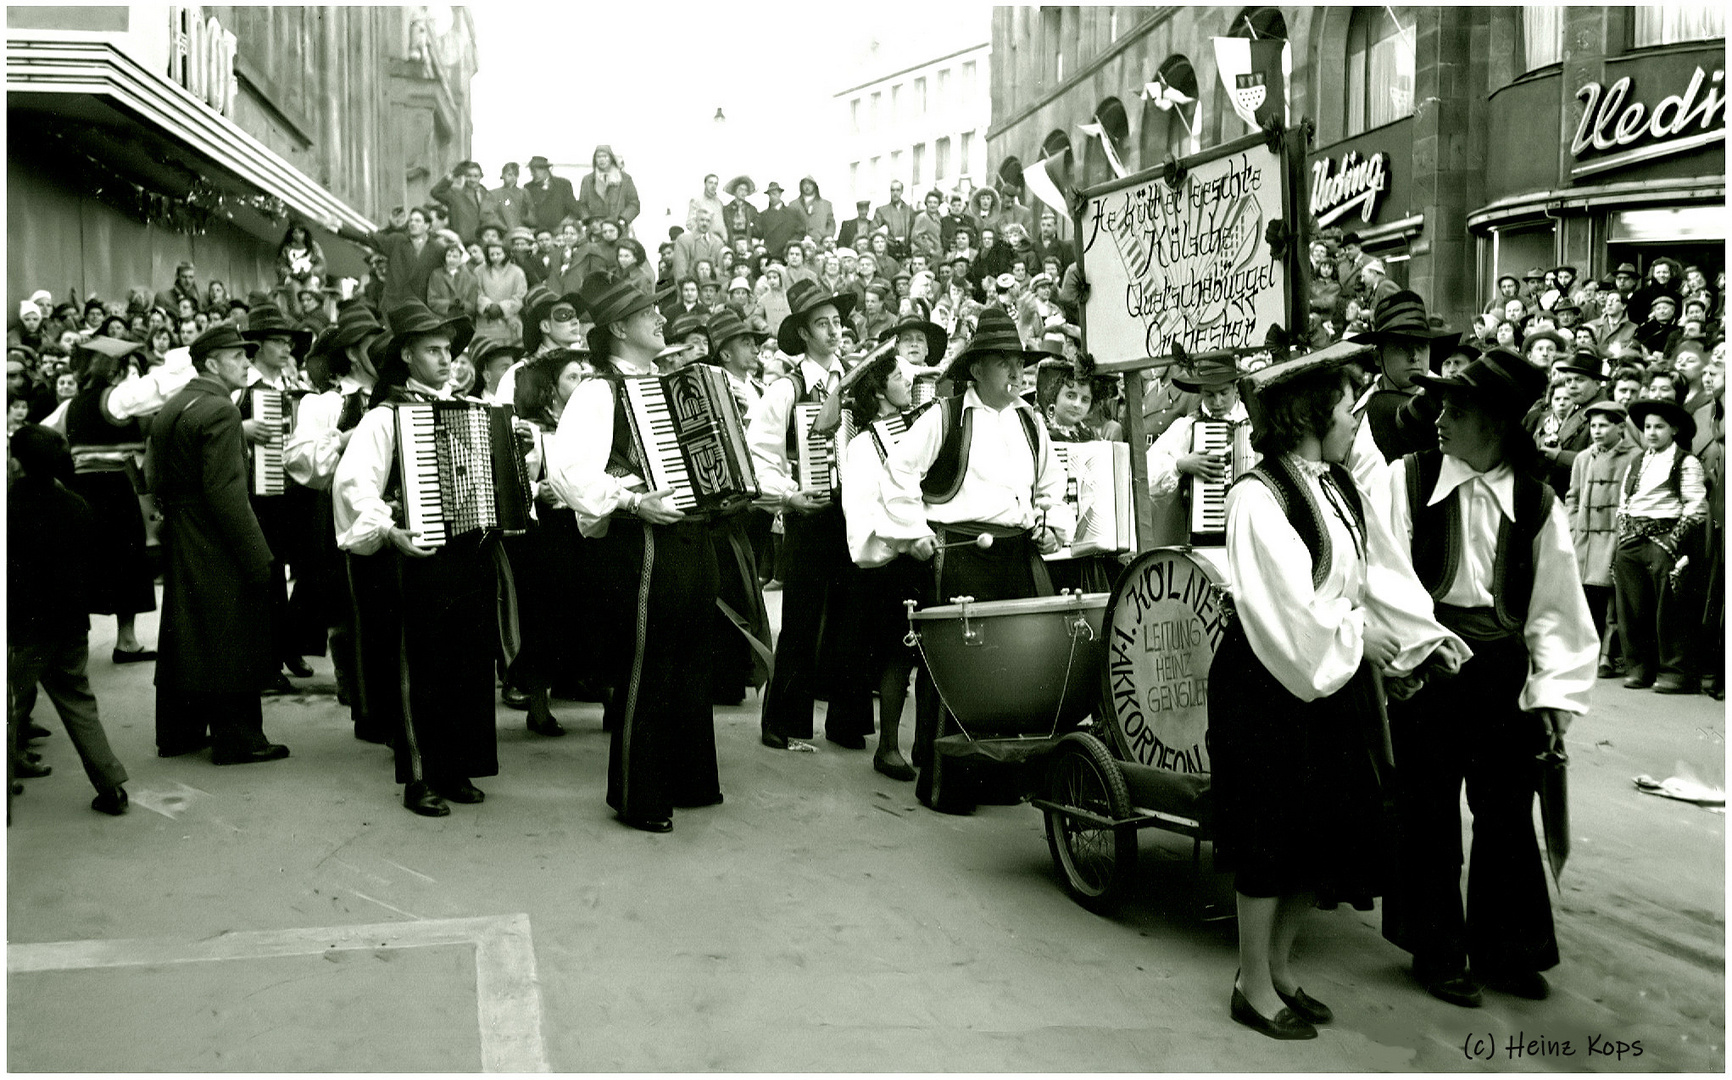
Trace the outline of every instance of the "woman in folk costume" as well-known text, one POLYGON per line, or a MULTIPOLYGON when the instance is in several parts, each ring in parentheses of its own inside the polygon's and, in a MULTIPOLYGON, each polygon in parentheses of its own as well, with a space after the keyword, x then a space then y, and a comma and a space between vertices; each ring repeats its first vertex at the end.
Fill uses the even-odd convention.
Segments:
POLYGON ((1386 759, 1375 672, 1403 676, 1422 668, 1453 672, 1470 653, 1462 642, 1434 621, 1431 605, 1377 512, 1366 513, 1358 487, 1342 464, 1354 440, 1352 385, 1343 367, 1368 352, 1366 346, 1343 343, 1260 370, 1241 381, 1263 462, 1229 489, 1226 555, 1238 619, 1217 652, 1212 670, 1208 743, 1213 765, 1219 856, 1236 874, 1240 966, 1229 1009, 1233 1019, 1277 1040, 1313 1038, 1332 1012, 1302 990, 1290 958, 1302 918, 1311 907, 1347 901, 1364 910, 1382 890, 1386 759))

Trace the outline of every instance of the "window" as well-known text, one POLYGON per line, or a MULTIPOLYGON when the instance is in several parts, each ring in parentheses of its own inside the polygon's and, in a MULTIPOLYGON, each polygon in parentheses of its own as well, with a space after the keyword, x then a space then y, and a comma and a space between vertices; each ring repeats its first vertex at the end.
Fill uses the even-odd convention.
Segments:
POLYGON ((1347 56, 1347 136, 1352 136, 1412 114, 1416 58, 1415 21, 1412 7, 1354 8, 1349 26, 1347 56))
POLYGON ((860 189, 860 161, 855 161, 850 164, 850 190, 854 193, 857 199, 860 189))
POLYGON ((1633 8, 1633 47, 1644 47, 1725 37, 1725 9, 1719 5, 1656 4, 1633 8))
POLYGON ((1116 41, 1118 34, 1118 18, 1116 8, 1110 11, 1109 18, 1109 41, 1116 41))
POLYGON ((941 113, 950 110, 956 103, 951 100, 951 69, 946 68, 939 70, 937 88, 937 108, 941 113))
POLYGON ((1532 71, 1561 61, 1562 57, 1564 8, 1550 5, 1527 5, 1522 8, 1522 36, 1525 58, 1523 71, 1532 71))
POLYGON ((902 107, 902 94, 903 84, 894 84, 891 90, 891 110, 893 123, 900 123, 904 118, 902 107))
POLYGON ((919 77, 914 80, 914 89, 913 108, 918 116, 924 116, 928 110, 927 93, 927 81, 925 77, 919 77))
POLYGON ((1053 57, 1053 61, 1056 65, 1056 76, 1052 76, 1053 68, 1048 67, 1049 80, 1047 84, 1049 88, 1063 79, 1063 64, 1061 30, 1061 11, 1055 5, 1041 8, 1042 30, 1040 41, 1040 47, 1053 57))
POLYGON ((851 100, 850 107, 852 133, 856 135, 861 134, 861 123, 860 119, 861 107, 861 99, 857 97, 851 100))
POLYGON ((902 175, 902 161, 903 153, 900 149, 891 152, 890 161, 890 178, 894 180, 902 175))
POLYGON ((911 187, 918 188, 923 182, 923 167, 926 147, 924 143, 918 143, 913 146, 911 164, 911 187))
POLYGON ((935 144, 934 182, 942 182, 949 174, 950 138, 946 136, 938 139, 935 144))
POLYGON ((967 61, 962 65, 960 92, 961 104, 966 108, 973 108, 977 101, 977 65, 975 61, 967 61))
POLYGON ((876 131, 880 128, 880 109, 882 96, 882 92, 872 92, 870 103, 869 130, 876 131))
POLYGON ((972 130, 961 134, 958 148, 959 166, 959 172, 969 173, 973 159, 973 146, 975 134, 972 130))
POLYGON ((870 160, 870 184, 872 192, 880 189, 881 167, 881 158, 878 156, 873 156, 870 160))

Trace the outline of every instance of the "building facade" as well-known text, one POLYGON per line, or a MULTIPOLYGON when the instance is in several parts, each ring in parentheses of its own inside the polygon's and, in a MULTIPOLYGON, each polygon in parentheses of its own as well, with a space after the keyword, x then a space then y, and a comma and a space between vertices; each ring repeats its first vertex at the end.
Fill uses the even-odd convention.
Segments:
POLYGON ((905 198, 918 206, 925 191, 936 188, 945 192, 980 184, 987 164, 987 136, 992 100, 989 83, 990 46, 982 42, 874 79, 835 94, 840 150, 848 173, 847 201, 836 200, 838 218, 851 216, 854 202, 865 198, 877 206, 887 201, 889 184, 895 179, 905 184, 905 198))
POLYGON ((473 27, 464 8, 172 6, 143 4, 87 7, 8 7, 8 298, 14 303, 39 287, 55 295, 117 299, 136 286, 156 292, 173 281, 177 262, 192 261, 201 284, 216 278, 237 295, 276 284, 275 253, 292 220, 306 223, 325 251, 329 276, 362 274, 362 252, 334 232, 372 231, 397 207, 424 201, 431 183, 470 153, 469 81, 476 68, 473 27))
POLYGON ((1099 183, 1114 176, 1102 138, 1130 173, 1241 137, 1250 131, 1233 110, 1216 71, 1215 37, 1278 38, 1291 43, 1289 112, 1314 123, 1307 208, 1319 225, 1360 233, 1367 251, 1385 258, 1395 280, 1416 290, 1459 327, 1492 295, 1497 275, 1568 263, 1599 277, 1626 259, 1643 269, 1662 253, 1701 265, 1710 281, 1725 266, 1725 14, 1721 6, 1535 7, 1019 7, 995 9, 992 37, 993 122, 986 151, 1001 184, 1016 185, 1025 163, 1055 158, 1051 171, 1076 187, 1099 183), (1100 124, 1101 138, 1078 131, 1081 124, 1100 124))

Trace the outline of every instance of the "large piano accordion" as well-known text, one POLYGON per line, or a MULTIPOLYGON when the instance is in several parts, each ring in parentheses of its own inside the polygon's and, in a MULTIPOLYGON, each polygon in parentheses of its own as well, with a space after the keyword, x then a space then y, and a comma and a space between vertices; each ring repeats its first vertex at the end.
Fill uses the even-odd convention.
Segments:
POLYGON ((759 493, 738 403, 723 370, 697 363, 665 375, 624 378, 626 413, 650 491, 672 489, 671 506, 685 513, 727 514, 745 508, 759 493))
POLYGON ((1066 501, 1074 506, 1077 522, 1071 545, 1045 557, 1054 560, 1100 554, 1133 551, 1136 545, 1129 444, 1113 441, 1092 441, 1079 443, 1053 443, 1054 451, 1067 473, 1066 501))
POLYGON ((1192 451, 1213 454, 1227 453, 1226 479, 1218 482, 1190 476, 1190 541, 1193 546, 1220 546, 1225 544, 1226 514, 1226 493, 1232 482, 1255 466, 1257 458, 1250 445, 1251 424, 1197 417, 1192 426, 1192 451))
POLYGON ((265 427, 269 435, 265 442, 252 444, 251 493, 257 496, 283 495, 287 486, 284 458, 286 440, 285 421, 292 427, 298 397, 282 391, 259 387, 249 390, 250 415, 252 419, 265 427))
POLYGON ((405 526, 420 546, 439 547, 451 540, 483 529, 516 536, 527 531, 533 494, 512 422, 512 406, 491 406, 477 402, 439 400, 398 404, 395 409, 405 526))

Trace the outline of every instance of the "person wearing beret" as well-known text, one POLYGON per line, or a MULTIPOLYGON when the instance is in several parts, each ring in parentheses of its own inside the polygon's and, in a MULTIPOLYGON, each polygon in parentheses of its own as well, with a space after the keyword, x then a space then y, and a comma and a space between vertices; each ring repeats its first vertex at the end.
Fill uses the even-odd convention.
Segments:
POLYGON ((406 403, 450 400, 451 357, 467 348, 473 332, 466 318, 441 319, 420 302, 410 301, 387 313, 391 335, 382 349, 369 409, 353 431, 333 478, 333 512, 337 545, 348 554, 357 603, 361 684, 370 720, 390 734, 394 750, 396 782, 404 784, 403 806, 419 816, 442 817, 451 813, 446 800, 475 805, 486 797, 471 781, 498 773, 494 709, 494 661, 501 639, 495 533, 483 529, 448 537, 442 546, 425 546, 403 518, 396 409, 406 403))
POLYGON ((1626 427, 1627 409, 1613 401, 1600 400, 1584 407, 1592 444, 1576 456, 1565 501, 1584 592, 1602 644, 1598 678, 1610 678, 1622 673, 1622 657, 1611 651, 1616 638, 1608 632, 1608 616, 1615 615, 1613 565, 1618 535, 1616 515, 1621 495, 1621 482, 1630 465, 1639 459, 1642 452, 1626 427))
POLYGON ((1618 506, 1619 543, 1613 561, 1619 629, 1624 651, 1625 687, 1669 694, 1695 694, 1700 687, 1689 636, 1699 628, 1701 578, 1690 562, 1704 562, 1701 541, 1708 510, 1705 474, 1700 461, 1689 451, 1695 436, 1695 419, 1674 400, 1641 398, 1629 405, 1630 420, 1643 430, 1643 455, 1627 469, 1618 506))
POLYGON ((1594 682, 1599 642, 1580 580, 1565 509, 1533 469, 1534 442, 1520 426, 1523 414, 1547 387, 1547 375, 1510 350, 1491 349, 1452 378, 1416 376, 1426 395, 1440 399, 1436 449, 1407 455, 1391 466, 1387 516, 1393 535, 1435 603, 1437 621, 1467 642, 1474 653, 1453 679, 1397 678, 1388 687, 1401 828, 1397 876, 1384 904, 1383 936, 1413 956, 1413 976, 1432 996, 1461 1007, 1479 1006, 1484 987, 1535 1000, 1549 993, 1543 973, 1560 962, 1545 873, 1533 826, 1536 754, 1559 750, 1572 718, 1587 712, 1587 696, 1594 682), (1463 909, 1461 800, 1464 785, 1473 820, 1467 903, 1463 909))
POLYGON ((231 395, 247 386, 248 358, 259 346, 226 324, 218 324, 191 342, 188 355, 198 374, 164 404, 149 425, 146 471, 162 522, 164 593, 156 671, 156 742, 159 757, 181 756, 210 746, 214 763, 221 765, 255 763, 288 757, 288 747, 270 743, 263 733, 260 692, 281 674, 270 627, 272 553, 249 498, 243 422, 231 395))

